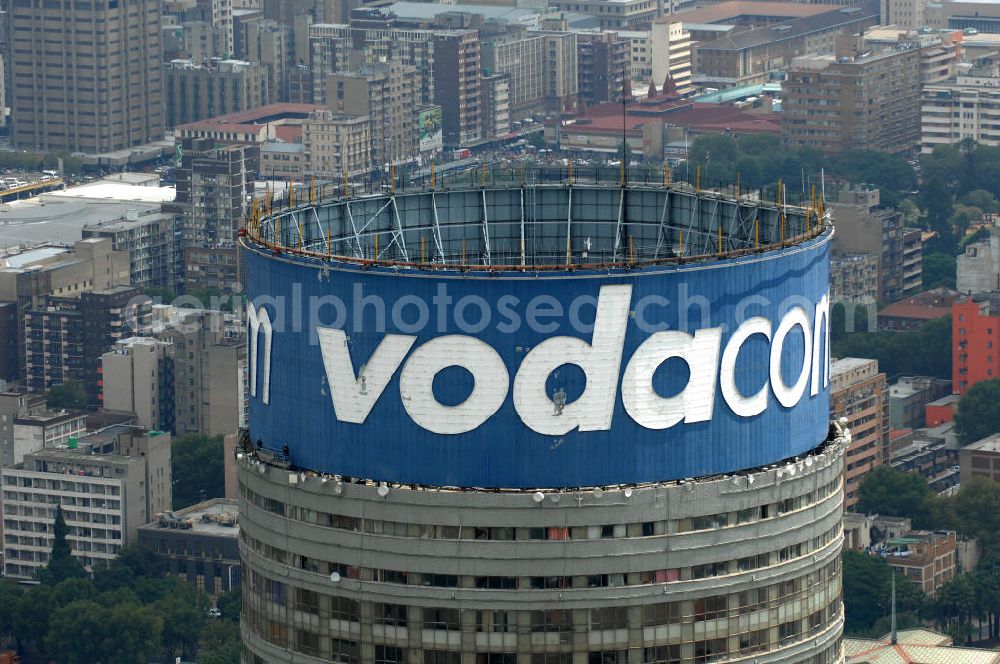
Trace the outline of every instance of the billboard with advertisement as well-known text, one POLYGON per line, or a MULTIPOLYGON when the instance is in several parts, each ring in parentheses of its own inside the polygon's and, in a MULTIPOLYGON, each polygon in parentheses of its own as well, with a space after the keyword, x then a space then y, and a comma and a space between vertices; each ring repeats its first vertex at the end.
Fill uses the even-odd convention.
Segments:
POLYGON ((810 451, 826 438, 829 420, 828 261, 829 231, 796 246, 733 258, 621 270, 554 272, 466 272, 357 265, 271 252, 246 242, 250 384, 250 436, 270 450, 287 446, 294 466, 359 478, 443 486, 524 488, 590 486, 670 480, 734 472, 772 463, 810 451))
POLYGON ((419 136, 419 152, 424 153, 441 150, 443 146, 443 127, 442 110, 440 106, 432 106, 421 109, 418 114, 419 136))

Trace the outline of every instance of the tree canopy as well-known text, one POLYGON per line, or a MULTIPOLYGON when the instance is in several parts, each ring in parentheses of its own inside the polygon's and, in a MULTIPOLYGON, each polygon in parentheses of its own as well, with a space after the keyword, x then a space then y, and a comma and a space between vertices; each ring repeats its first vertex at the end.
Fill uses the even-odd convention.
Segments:
POLYGON ((171 451, 173 509, 180 509, 190 506, 207 499, 224 496, 225 489, 224 468, 224 449, 222 436, 210 437, 198 434, 187 434, 173 441, 171 451))
POLYGON ((858 502, 854 511, 869 514, 878 514, 911 518, 915 528, 925 528, 931 526, 931 502, 936 496, 920 474, 903 472, 887 465, 880 465, 864 475, 858 490, 858 502))
POLYGON ((59 410, 77 410, 86 408, 87 404, 87 396, 83 386, 79 383, 73 380, 67 380, 66 382, 58 386, 51 388, 46 395, 46 404, 50 409, 59 410))
MULTIPOLYGON (((850 635, 879 637, 885 633, 876 631, 883 629, 881 620, 889 615, 891 602, 891 587, 893 570, 883 559, 854 551, 846 551, 843 555, 843 593, 845 609, 845 633, 850 635)), ((914 622, 924 603, 924 594, 905 575, 896 572, 897 614, 908 615, 908 622, 914 622)))
POLYGON ((152 661, 172 661, 177 657, 218 664, 235 664, 239 663, 240 643, 238 628, 239 593, 225 593, 218 598, 234 614, 231 620, 215 620, 208 616, 209 598, 186 581, 166 575, 166 561, 152 550, 126 546, 117 560, 94 570, 93 578, 56 578, 55 574, 40 575, 41 584, 28 589, 0 580, 0 640, 14 643, 28 661, 56 661, 62 664, 129 664, 152 661))
POLYGON ((954 417, 955 429, 961 444, 967 445, 1000 431, 1000 378, 975 383, 967 392, 960 397, 954 417))
POLYGON ((836 357, 860 357, 878 359, 880 371, 891 377, 905 374, 931 376, 948 379, 952 378, 951 327, 951 317, 946 317, 928 322, 918 330, 906 332, 858 332, 846 335, 832 343, 832 354, 836 357))

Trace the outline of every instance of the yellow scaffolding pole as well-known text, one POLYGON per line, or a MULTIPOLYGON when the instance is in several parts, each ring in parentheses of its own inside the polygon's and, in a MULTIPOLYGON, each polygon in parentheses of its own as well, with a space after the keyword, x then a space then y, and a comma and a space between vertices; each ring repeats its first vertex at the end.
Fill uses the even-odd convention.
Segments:
POLYGON ((699 164, 696 168, 696 192, 700 192, 700 166, 699 164))

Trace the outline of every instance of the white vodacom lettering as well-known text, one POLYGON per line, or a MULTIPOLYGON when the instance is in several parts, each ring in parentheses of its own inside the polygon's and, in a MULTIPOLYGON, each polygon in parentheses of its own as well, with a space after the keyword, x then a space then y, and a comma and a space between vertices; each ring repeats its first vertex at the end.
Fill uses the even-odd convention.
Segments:
MULTIPOLYGON (((789 309, 773 329, 771 321, 761 316, 748 319, 733 331, 723 346, 721 327, 700 328, 693 334, 677 331, 656 332, 638 346, 621 370, 632 290, 630 285, 601 286, 591 340, 559 335, 542 341, 525 356, 513 378, 513 406, 524 425, 542 435, 562 435, 572 431, 611 430, 620 376, 622 405, 631 419, 644 428, 658 430, 684 423, 709 422, 714 411, 716 389, 731 412, 740 417, 753 417, 767 410, 770 393, 781 406, 793 408, 806 394, 816 395, 829 384, 829 297, 825 294, 816 305, 812 317, 801 305, 789 309), (756 335, 770 345, 763 384, 753 395, 744 395, 737 384, 737 362, 742 349, 756 335), (585 389, 570 403, 556 403, 546 391, 546 381, 553 371, 566 363, 578 366, 586 376, 585 389), (654 375, 664 363, 675 357, 688 365, 689 377, 680 392, 670 397, 661 396, 654 386, 654 375), (787 384, 781 367, 786 341, 796 326, 801 330, 803 357, 791 385, 787 384)), ((398 370, 402 406, 417 425, 437 434, 462 434, 480 427, 502 407, 512 383, 509 372, 498 352, 483 340, 467 335, 447 335, 429 340, 413 350, 417 336, 386 333, 367 361, 355 369, 344 330, 317 326, 317 334, 335 415, 340 422, 363 424, 398 370), (434 376, 448 367, 462 367, 474 377, 473 389, 460 404, 442 405, 433 393, 434 376)), ((257 394, 258 335, 263 333, 263 403, 268 404, 272 324, 266 309, 248 307, 251 395, 257 394)))

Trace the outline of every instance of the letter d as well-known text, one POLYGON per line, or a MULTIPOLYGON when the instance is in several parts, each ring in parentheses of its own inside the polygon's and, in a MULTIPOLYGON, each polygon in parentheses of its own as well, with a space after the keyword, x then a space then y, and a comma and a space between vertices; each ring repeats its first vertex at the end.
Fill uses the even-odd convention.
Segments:
POLYGON ((562 435, 576 428, 581 431, 610 430, 617 393, 617 387, 627 323, 632 286, 601 286, 591 344, 579 338, 566 336, 552 337, 533 348, 523 360, 515 377, 513 399, 516 411, 526 426, 543 435, 562 435), (544 387, 550 373, 563 364, 575 364, 583 370, 586 376, 586 388, 578 399, 558 410, 544 387))

